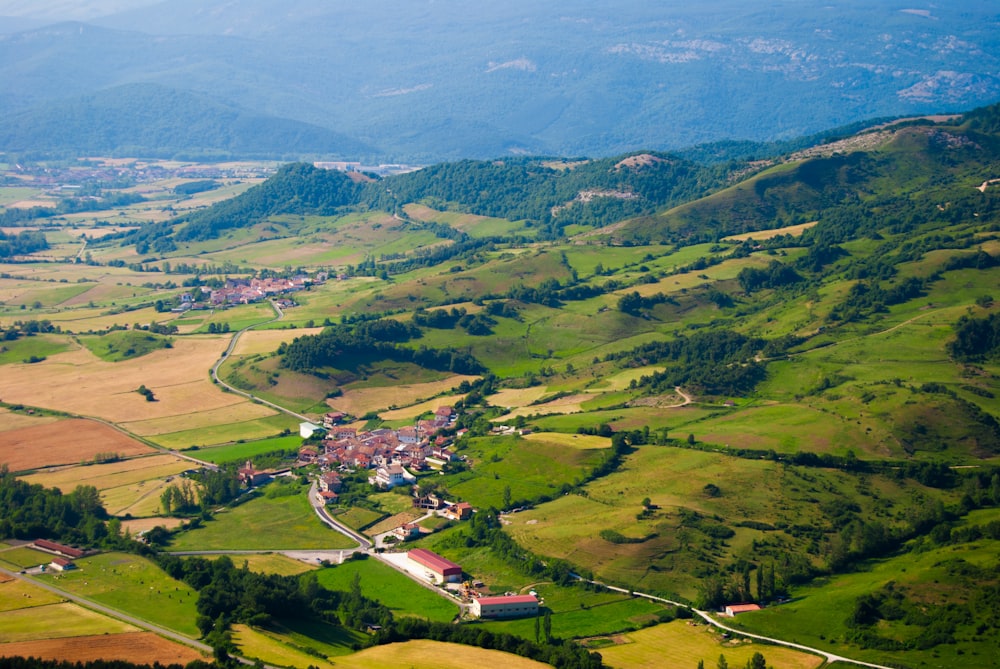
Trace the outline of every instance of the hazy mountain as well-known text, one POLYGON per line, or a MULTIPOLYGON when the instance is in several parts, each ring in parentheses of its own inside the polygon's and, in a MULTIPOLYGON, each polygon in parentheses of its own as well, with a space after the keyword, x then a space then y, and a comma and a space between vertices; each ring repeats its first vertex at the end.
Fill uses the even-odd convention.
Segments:
MULTIPOLYGON (((612 7, 592 0, 553 4, 518 1, 489 5, 453 0, 376 0, 366 3, 294 1, 277 6, 260 0, 213 1, 173 0, 114 11, 124 3, 86 3, 72 12, 53 1, 18 17, 79 19, 89 11, 88 23, 66 23, 4 35, 0 44, 0 110, 28 109, 39 103, 129 83, 146 82, 203 93, 255 112, 317 124, 384 148, 389 158, 429 161, 523 153, 607 155, 638 148, 667 149, 726 139, 768 140, 802 135, 865 118, 968 108, 1000 98, 1000 21, 991 2, 907 8, 887 2, 771 3, 718 0, 693 6, 628 0, 612 7)), ((15 11, 9 3, 0 3, 0 14, 15 11)))
POLYGON ((133 84, 108 89, 11 115, 0 129, 0 144, 12 151, 60 153, 71 147, 75 152, 91 155, 117 154, 168 157, 178 154, 201 157, 334 155, 346 157, 373 155, 375 150, 358 141, 321 127, 301 122, 258 114, 216 102, 205 96, 149 84, 133 84))

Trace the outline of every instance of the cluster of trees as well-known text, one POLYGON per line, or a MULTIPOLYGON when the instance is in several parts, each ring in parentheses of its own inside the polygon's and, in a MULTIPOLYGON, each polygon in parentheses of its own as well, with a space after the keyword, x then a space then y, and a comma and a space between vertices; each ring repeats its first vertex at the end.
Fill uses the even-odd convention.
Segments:
POLYGON ((45 318, 44 320, 15 321, 2 331, 0 338, 6 341, 12 341, 24 336, 32 336, 43 333, 57 333, 61 332, 61 328, 45 318))
POLYGON ((105 523, 109 517, 101 503, 97 489, 92 486, 78 486, 72 493, 65 495, 58 489, 45 487, 39 484, 30 484, 15 477, 4 465, 0 465, 0 539, 7 538, 25 539, 46 538, 73 544, 96 544, 109 534, 105 523))
POLYGON ((775 289, 798 282, 803 279, 793 268, 774 259, 766 268, 762 269, 751 267, 745 267, 737 274, 737 279, 743 291, 749 294, 764 289, 775 289))
POLYGON ((431 349, 424 347, 415 349, 397 345, 420 335, 420 330, 410 323, 404 323, 391 319, 382 319, 374 321, 364 321, 355 325, 336 325, 326 328, 321 334, 298 337, 289 344, 280 346, 278 352, 282 357, 282 366, 295 371, 314 372, 325 367, 352 366, 363 360, 389 359, 400 362, 410 362, 431 369, 466 374, 477 374, 484 370, 482 365, 469 354, 461 351, 431 349))
POLYGON ((692 386, 710 394, 727 395, 740 395, 748 392, 765 377, 765 368, 754 359, 770 342, 731 331, 717 330, 706 332, 697 332, 690 336, 681 336, 672 341, 647 343, 630 350, 606 355, 604 361, 624 361, 628 366, 637 367, 667 362, 672 363, 667 369, 633 382, 636 387, 645 386, 653 392, 662 392, 679 385, 692 386))
POLYGON ((948 352, 955 359, 962 362, 983 362, 995 358, 1000 350, 1000 314, 995 313, 983 318, 975 318, 968 316, 962 316, 955 327, 955 339, 948 344, 948 352))
POLYGON ((41 250, 50 248, 43 231, 23 231, 16 233, 6 233, 0 228, 0 258, 8 258, 19 255, 26 255, 41 250))
POLYGON ((452 329, 457 326, 462 328, 472 335, 483 336, 492 334, 492 329, 497 322, 486 313, 469 314, 465 308, 453 308, 450 311, 446 309, 437 309, 429 311, 422 308, 414 312, 412 321, 416 326, 439 329, 452 329))

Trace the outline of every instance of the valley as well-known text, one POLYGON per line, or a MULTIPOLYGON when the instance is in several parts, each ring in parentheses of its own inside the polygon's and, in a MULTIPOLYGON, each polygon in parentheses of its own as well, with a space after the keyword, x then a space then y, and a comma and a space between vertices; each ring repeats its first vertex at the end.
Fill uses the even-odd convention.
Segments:
MULTIPOLYGON (((97 159, 5 164, 0 189, 0 462, 6 462, 0 541, 0 648, 73 648, 25 607, 25 589, 48 583, 189 639, 219 661, 230 653, 277 666, 374 666, 403 657, 416 667, 466 661, 630 668, 715 662, 722 655, 742 667, 759 651, 773 667, 847 666, 850 660, 881 667, 984 666, 1000 654, 991 608, 1000 594, 1000 404, 998 314, 1000 278, 1000 195, 988 184, 1000 171, 1000 109, 991 106, 959 116, 914 119, 815 150, 713 164, 650 152, 562 163, 526 158, 448 163, 388 176, 261 161, 216 165, 97 159), (461 566, 455 594, 387 565, 414 547, 461 566), (537 617, 478 621, 462 614, 478 595, 538 594, 537 617), (19 577, 53 557, 25 543, 45 536, 98 550, 77 560, 79 570, 19 577), (319 521, 317 512, 381 547, 342 561, 358 542, 319 521), (815 648, 827 657, 751 640, 754 634, 815 648), (728 620, 717 612, 751 602, 761 607, 728 620), (737 631, 710 629, 698 611, 737 631)), ((81 640, 107 624, 112 637, 139 633, 132 626, 80 621, 81 640)), ((164 645, 161 662, 180 654, 164 645)))

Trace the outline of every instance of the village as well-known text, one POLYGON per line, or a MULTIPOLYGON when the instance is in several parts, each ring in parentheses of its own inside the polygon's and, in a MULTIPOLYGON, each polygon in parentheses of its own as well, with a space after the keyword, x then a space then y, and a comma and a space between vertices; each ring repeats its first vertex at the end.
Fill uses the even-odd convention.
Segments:
MULTIPOLYGON (((443 467, 459 458, 451 448, 454 439, 444 433, 455 425, 457 415, 452 406, 439 406, 432 417, 397 429, 383 428, 367 431, 344 425, 350 417, 341 412, 329 412, 324 416, 323 425, 302 422, 299 435, 306 440, 324 434, 318 444, 306 444, 299 449, 295 469, 316 464, 320 471, 314 491, 318 508, 338 505, 343 473, 351 471, 372 471, 367 483, 379 490, 389 490, 403 486, 412 487, 412 506, 425 512, 425 517, 437 515, 455 522, 468 521, 476 510, 466 502, 448 501, 433 493, 419 494, 414 473, 443 467)), ((367 541, 350 531, 367 553, 372 553, 418 582, 439 589, 442 593, 463 603, 463 609, 471 618, 508 618, 538 615, 541 602, 536 593, 492 595, 484 583, 466 576, 461 566, 427 549, 417 548, 405 551, 398 547, 429 532, 415 521, 404 523, 367 541)), ((290 473, 293 469, 257 470, 249 460, 238 472, 241 483, 249 488, 265 484, 275 476, 290 473)), ((334 515, 323 513, 331 524, 337 524, 334 515)), ((465 429, 455 432, 455 438, 463 436, 465 429)))

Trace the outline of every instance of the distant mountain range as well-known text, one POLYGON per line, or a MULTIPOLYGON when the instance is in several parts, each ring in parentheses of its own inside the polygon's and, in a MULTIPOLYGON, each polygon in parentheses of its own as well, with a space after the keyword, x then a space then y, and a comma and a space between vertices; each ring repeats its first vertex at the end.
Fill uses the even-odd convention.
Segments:
POLYGON ((210 153, 299 155, 420 162, 526 154, 607 156, 636 149, 667 150, 727 139, 765 141, 795 137, 868 118, 965 109, 1000 100, 1000 16, 988 1, 909 7, 887 2, 772 3, 720 0, 689 6, 628 0, 614 5, 588 0, 554 4, 517 1, 484 5, 456 0, 374 0, 365 4, 292 0, 278 6, 262 1, 81 2, 71 11, 58 2, 0 2, 0 49, 0 111, 17 126, 0 133, 0 150, 120 151, 128 148, 188 152, 193 141, 210 153), (181 96, 182 106, 155 109, 161 137, 150 137, 128 110, 145 95, 181 96), (203 100, 194 125, 206 134, 189 133, 193 99, 203 100), (74 132, 52 133, 53 122, 74 128, 74 132))

